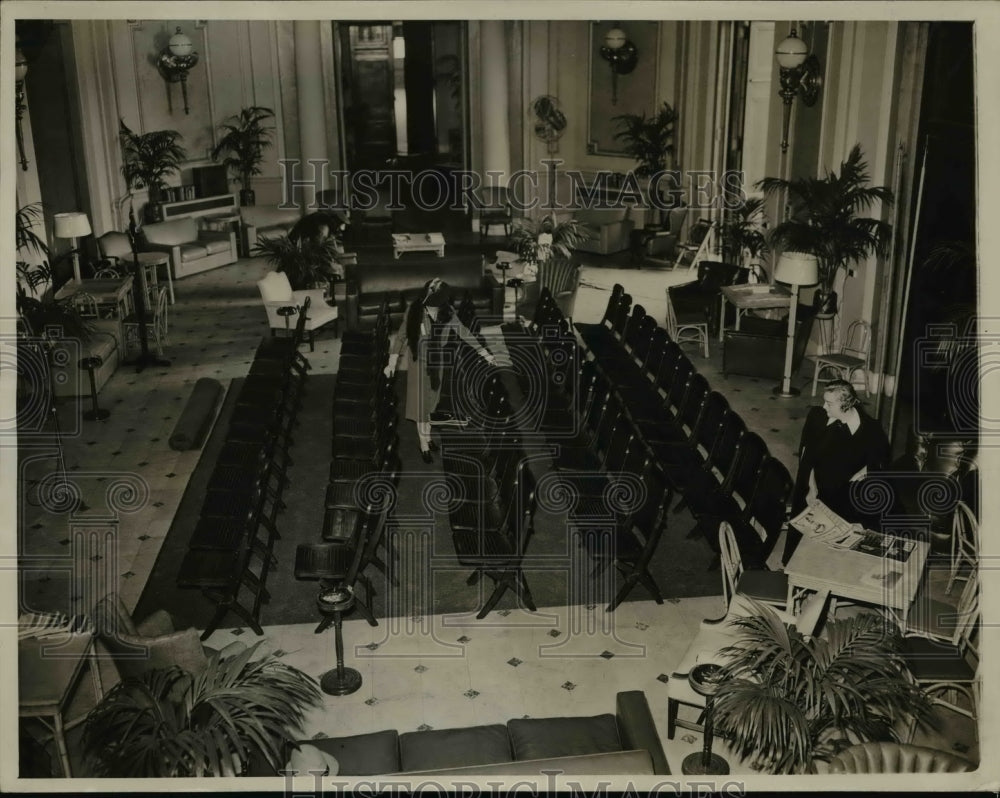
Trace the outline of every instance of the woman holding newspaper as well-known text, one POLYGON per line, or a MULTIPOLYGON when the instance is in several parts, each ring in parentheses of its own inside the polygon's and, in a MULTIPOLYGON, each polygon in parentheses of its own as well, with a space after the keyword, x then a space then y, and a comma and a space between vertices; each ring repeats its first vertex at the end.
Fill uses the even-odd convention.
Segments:
MULTIPOLYGON (((804 424, 799 447, 799 466, 792 498, 792 516, 797 515, 809 504, 819 500, 848 522, 861 524, 869 528, 878 526, 879 519, 871 517, 858 507, 851 497, 852 483, 864 478, 870 472, 884 469, 888 462, 890 446, 887 437, 879 422, 866 414, 852 385, 842 379, 828 382, 824 390, 822 407, 812 407, 804 424)), ((789 527, 782 562, 787 563, 801 538, 801 533, 789 527)))

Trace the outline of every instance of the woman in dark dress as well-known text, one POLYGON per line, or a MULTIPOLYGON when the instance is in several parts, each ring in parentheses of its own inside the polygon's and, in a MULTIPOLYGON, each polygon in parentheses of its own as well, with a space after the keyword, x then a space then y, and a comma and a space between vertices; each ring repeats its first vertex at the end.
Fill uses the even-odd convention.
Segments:
MULTIPOLYGON (((799 466, 792 498, 792 516, 797 515, 813 500, 818 499, 846 521, 872 527, 879 521, 863 512, 851 499, 852 482, 862 479, 870 472, 882 470, 887 466, 890 449, 888 439, 879 422, 866 414, 852 385, 844 380, 833 380, 824 389, 822 407, 811 407, 803 428, 799 448, 799 466)), ((787 564, 802 535, 789 526, 783 560, 787 564)))

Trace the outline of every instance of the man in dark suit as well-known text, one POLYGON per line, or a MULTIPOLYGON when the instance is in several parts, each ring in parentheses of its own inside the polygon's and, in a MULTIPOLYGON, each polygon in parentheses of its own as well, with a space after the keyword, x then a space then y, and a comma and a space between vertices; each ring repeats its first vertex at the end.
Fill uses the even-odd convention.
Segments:
MULTIPOLYGON (((852 483, 862 479, 870 472, 882 470, 887 467, 890 451, 889 441, 879 422, 864 412, 853 386, 843 379, 828 382, 824 390, 822 407, 812 407, 804 424, 799 447, 799 466, 792 498, 792 516, 797 515, 812 501, 818 499, 847 521, 871 528, 878 526, 878 519, 867 513, 851 497, 852 483)), ((801 533, 789 527, 782 562, 787 563, 801 538, 801 533)))

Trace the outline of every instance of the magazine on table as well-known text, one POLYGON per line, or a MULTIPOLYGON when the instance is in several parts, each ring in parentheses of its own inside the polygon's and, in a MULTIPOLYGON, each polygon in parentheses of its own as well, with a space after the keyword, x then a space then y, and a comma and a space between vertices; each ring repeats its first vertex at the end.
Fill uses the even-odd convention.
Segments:
POLYGON ((851 524, 834 512, 821 501, 816 501, 788 522, 805 536, 834 547, 849 549, 902 562, 906 561, 914 547, 914 541, 908 539, 866 530, 857 524, 851 524))

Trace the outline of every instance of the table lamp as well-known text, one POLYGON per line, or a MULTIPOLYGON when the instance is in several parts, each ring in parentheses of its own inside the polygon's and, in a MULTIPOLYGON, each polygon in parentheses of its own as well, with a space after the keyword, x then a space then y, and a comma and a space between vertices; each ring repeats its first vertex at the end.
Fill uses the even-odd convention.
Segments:
POLYGON ((72 258, 74 278, 78 285, 82 280, 79 261, 79 255, 77 251, 77 240, 82 237, 90 235, 92 231, 86 214, 81 211, 54 214, 54 235, 59 238, 67 238, 72 240, 72 258))
POLYGON ((774 395, 783 398, 789 398, 800 395, 800 390, 791 387, 791 376, 796 317, 798 302, 798 290, 800 286, 818 283, 818 263, 815 255, 799 252, 789 251, 782 253, 778 260, 774 274, 775 281, 789 284, 792 287, 788 320, 785 360, 782 384, 773 390, 774 395))

